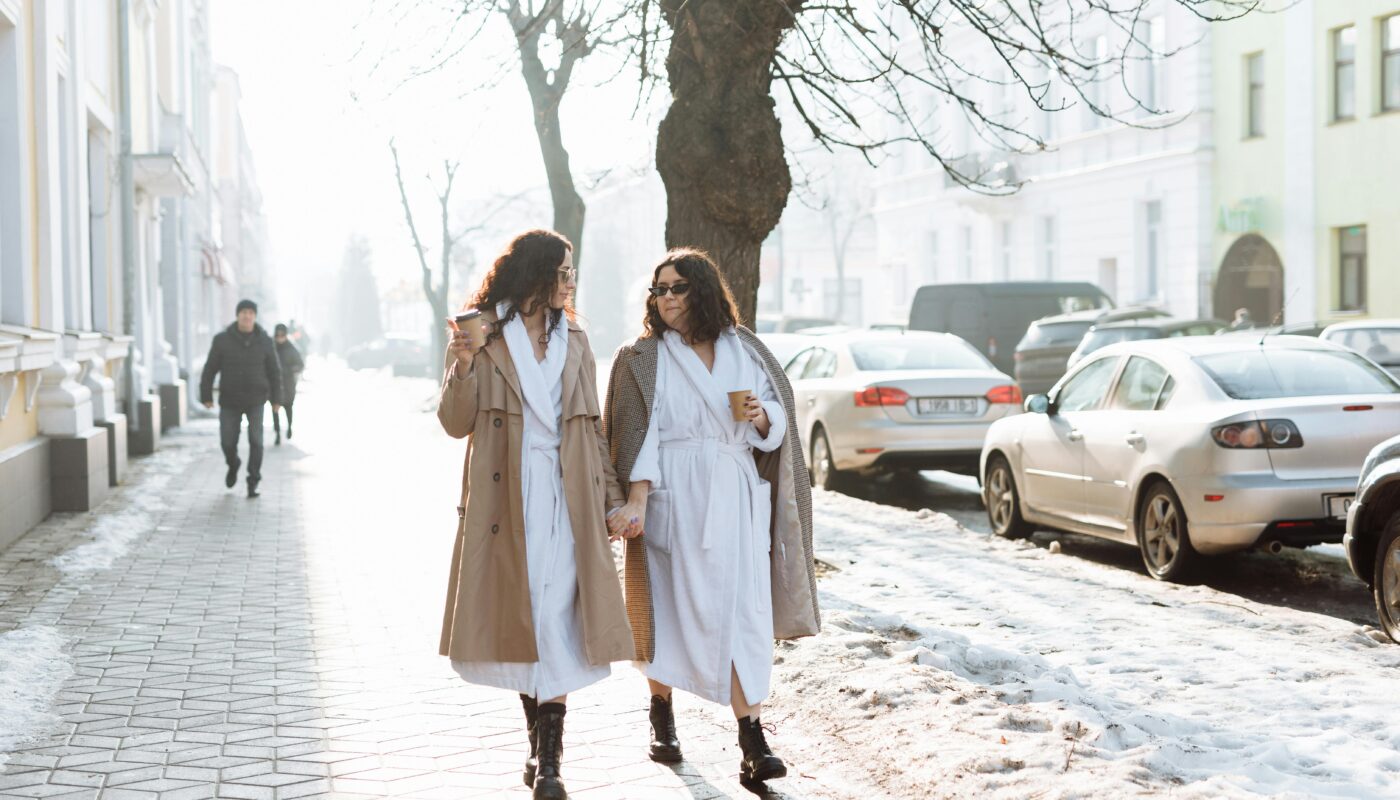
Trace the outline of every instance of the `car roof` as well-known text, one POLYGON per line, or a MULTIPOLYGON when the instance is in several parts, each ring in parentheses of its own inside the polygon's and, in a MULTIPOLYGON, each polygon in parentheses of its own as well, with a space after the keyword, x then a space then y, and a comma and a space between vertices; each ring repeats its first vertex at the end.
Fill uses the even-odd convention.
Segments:
POLYGON ((1333 331, 1364 329, 1385 329, 1400 328, 1400 319, 1366 319, 1332 323, 1323 330, 1323 335, 1333 331))
POLYGON ((991 295, 1057 295, 1074 294, 1107 295, 1100 287, 1088 282, 1024 281, 1014 282, 931 284, 919 287, 919 292, 942 290, 972 290, 991 295))
POLYGON ((1093 356, 1130 353, 1175 355, 1189 358, 1211 354, 1285 349, 1351 352, 1340 345, 1311 337, 1286 335, 1262 335, 1258 338, 1234 336, 1229 337, 1203 336, 1156 339, 1115 343, 1095 352, 1093 356))
POLYGON ((1128 319, 1154 319, 1167 317, 1166 312, 1147 306, 1126 306, 1108 309, 1102 308, 1077 311, 1043 317, 1030 324, 1035 325, 1106 320, 1112 322, 1128 319))
POLYGON ((1224 327, 1225 323, 1219 320, 1206 318, 1196 319, 1190 319, 1171 317, 1147 317, 1125 320, 1118 320, 1101 323, 1094 326, 1094 330, 1148 327, 1167 330, 1190 327, 1203 324, 1216 324, 1224 327))
POLYGON ((809 336, 812 346, 828 345, 833 342, 847 344, 854 342, 904 340, 945 341, 955 340, 966 345, 964 339, 950 333, 915 330, 897 331, 893 330, 846 329, 822 334, 818 336, 811 336, 804 331, 793 334, 794 337, 809 336))

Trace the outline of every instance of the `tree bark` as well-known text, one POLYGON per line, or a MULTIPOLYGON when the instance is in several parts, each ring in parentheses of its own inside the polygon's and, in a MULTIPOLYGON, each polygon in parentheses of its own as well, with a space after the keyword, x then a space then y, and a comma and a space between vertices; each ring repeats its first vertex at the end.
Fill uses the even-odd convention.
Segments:
POLYGON ((673 101, 658 130, 657 166, 667 192, 666 246, 695 246, 707 250, 714 257, 734 293, 744 325, 752 325, 756 309, 761 245, 781 219, 792 184, 771 89, 773 57, 805 0, 755 2, 750 0, 661 0, 662 11, 673 33, 666 65, 673 101))
POLYGON ((564 4, 561 0, 547 0, 538 14, 532 14, 515 0, 502 7, 516 35, 522 72, 531 101, 537 138, 545 168, 553 207, 553 228, 573 242, 573 259, 576 269, 580 263, 586 207, 576 188, 571 170, 569 154, 563 142, 559 111, 575 64, 589 53, 586 22, 565 19, 564 4), (553 70, 547 69, 538 53, 541 35, 552 35, 558 38, 562 53, 559 66, 553 70), (554 25, 553 33, 547 33, 551 21, 554 25))

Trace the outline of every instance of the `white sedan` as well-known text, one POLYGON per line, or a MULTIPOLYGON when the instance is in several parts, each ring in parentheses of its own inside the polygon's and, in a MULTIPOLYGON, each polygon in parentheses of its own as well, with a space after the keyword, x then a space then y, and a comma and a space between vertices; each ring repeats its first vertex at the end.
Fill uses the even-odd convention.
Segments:
POLYGON ((917 331, 856 331, 811 337, 811 346, 795 355, 785 368, 794 389, 799 430, 807 445, 814 485, 831 488, 843 472, 867 474, 890 470, 946 469, 975 475, 984 437, 993 421, 1021 411, 1021 393, 1015 383, 961 338, 949 334, 917 331))
POLYGON ((1345 346, 1365 356, 1388 370, 1393 375, 1400 377, 1400 320, 1375 320, 1369 319, 1335 323, 1328 326, 1320 333, 1320 338, 1345 346))
POLYGON ((1181 580, 1199 554, 1216 554, 1262 545, 1276 547, 1340 541, 1362 463, 1372 446, 1400 432, 1400 382, 1369 360, 1341 346, 1305 337, 1197 337, 1116 344, 1093 354, 1057 383, 1049 394, 1027 397, 1025 414, 993 424, 981 455, 984 498, 993 530, 1001 536, 1020 537, 1039 526, 1093 535, 1137 545, 1149 574, 1164 580, 1181 580))

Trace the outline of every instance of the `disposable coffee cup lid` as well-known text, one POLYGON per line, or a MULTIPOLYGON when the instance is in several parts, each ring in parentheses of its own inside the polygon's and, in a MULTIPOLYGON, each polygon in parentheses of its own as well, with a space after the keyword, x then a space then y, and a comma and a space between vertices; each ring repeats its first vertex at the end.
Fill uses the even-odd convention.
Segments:
POLYGON ((471 309, 466 311, 460 312, 453 318, 458 322, 462 322, 480 316, 481 312, 475 309, 471 309))

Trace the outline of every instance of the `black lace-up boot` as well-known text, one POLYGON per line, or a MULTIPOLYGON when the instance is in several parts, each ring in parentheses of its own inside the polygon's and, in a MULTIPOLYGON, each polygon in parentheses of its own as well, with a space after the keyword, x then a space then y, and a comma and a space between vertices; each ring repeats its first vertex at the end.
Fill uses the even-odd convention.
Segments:
POLYGON ((742 752, 740 771, 741 780, 750 783, 785 777, 787 773, 787 768, 783 761, 773 754, 766 741, 764 729, 759 719, 755 717, 746 717, 738 721, 738 742, 742 752))
POLYGON ((533 800, 567 800, 568 795, 561 777, 563 723, 566 711, 565 705, 561 703, 546 703, 538 705, 537 720, 537 769, 533 787, 533 800))
POLYGON ((649 754, 651 760, 661 763, 677 763, 683 760, 676 732, 676 727, 671 698, 664 698, 658 695, 651 696, 649 716, 652 732, 649 754))
POLYGON ((533 787, 537 766, 538 745, 537 726, 538 703, 535 698, 522 694, 520 696, 526 719, 530 751, 526 760, 522 778, 526 787, 533 787))

